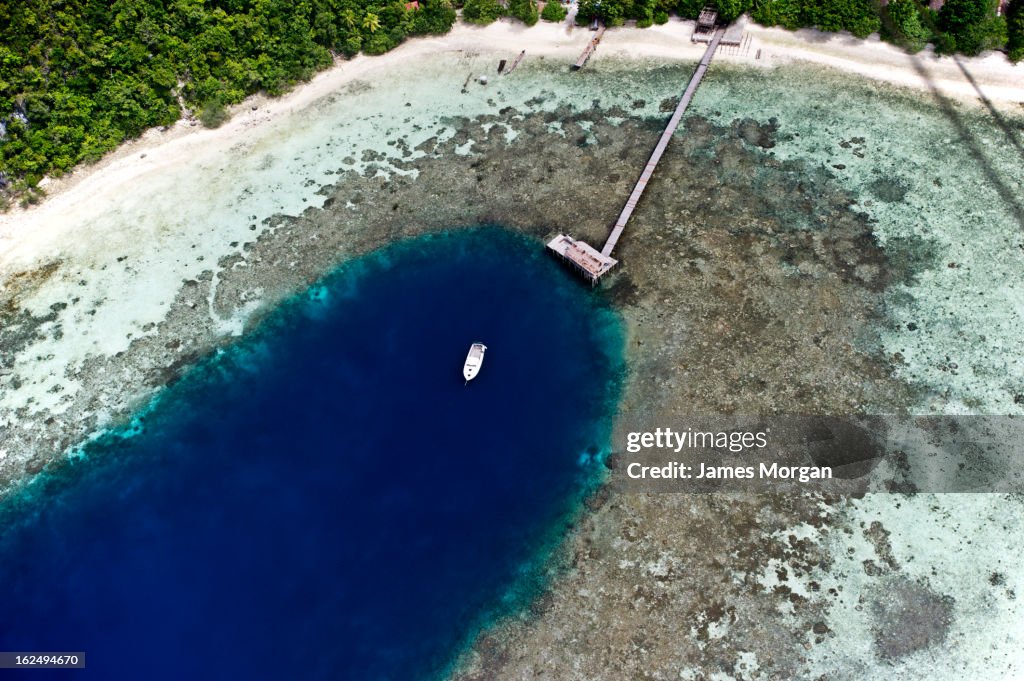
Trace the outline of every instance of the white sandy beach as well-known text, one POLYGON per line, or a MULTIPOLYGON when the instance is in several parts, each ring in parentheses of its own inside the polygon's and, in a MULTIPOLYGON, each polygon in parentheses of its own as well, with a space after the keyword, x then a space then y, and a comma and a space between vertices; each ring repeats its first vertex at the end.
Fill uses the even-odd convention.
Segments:
MULTIPOLYGON (((451 51, 507 53, 513 55, 524 49, 529 56, 559 57, 572 62, 593 34, 585 28, 541 23, 531 28, 506 20, 481 28, 458 23, 447 36, 413 39, 382 56, 341 61, 278 99, 255 95, 233 109, 231 120, 219 129, 208 131, 192 120, 182 120, 165 131, 153 130, 126 144, 93 166, 83 167, 65 177, 43 182, 48 198, 30 210, 15 209, 0 217, 0 273, 11 271, 12 250, 31 249, 43 229, 57 229, 67 211, 88 213, 98 198, 123 193, 140 177, 160 172, 220 148, 228 148, 246 138, 252 128, 300 113, 305 107, 356 79, 370 78, 394 64, 414 60, 428 54, 451 51)), ((1000 53, 974 58, 937 57, 926 50, 914 56, 872 37, 864 41, 845 34, 826 34, 811 30, 793 32, 746 23, 747 37, 742 48, 723 48, 715 59, 771 68, 791 62, 808 62, 900 86, 935 92, 961 101, 978 103, 983 96, 997 107, 1024 112, 1024 64, 1013 65, 1000 53)), ((689 40, 694 23, 676 20, 644 30, 627 27, 608 30, 594 59, 610 56, 675 60, 696 60, 705 47, 689 40)))

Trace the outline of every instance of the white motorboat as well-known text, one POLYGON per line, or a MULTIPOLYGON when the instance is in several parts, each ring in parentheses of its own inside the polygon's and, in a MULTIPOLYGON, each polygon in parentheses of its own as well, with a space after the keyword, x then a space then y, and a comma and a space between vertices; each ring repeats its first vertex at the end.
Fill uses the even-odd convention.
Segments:
POLYGON ((464 364, 463 373, 465 379, 467 383, 478 375, 482 364, 487 347, 483 344, 478 342, 472 344, 468 353, 464 364))

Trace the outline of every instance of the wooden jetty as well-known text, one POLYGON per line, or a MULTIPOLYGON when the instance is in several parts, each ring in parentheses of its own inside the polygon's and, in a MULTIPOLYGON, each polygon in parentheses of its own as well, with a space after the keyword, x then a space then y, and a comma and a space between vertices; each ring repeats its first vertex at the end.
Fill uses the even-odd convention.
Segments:
POLYGON ((602 255, 610 256, 657 166, 708 67, 723 35, 717 30, 699 63, 697 68, 681 98, 660 139, 641 174, 602 250, 602 255))
POLYGON ((675 132, 721 41, 723 33, 716 29, 709 44, 663 132, 618 218, 600 253, 588 244, 563 234, 553 239, 547 244, 547 248, 571 266, 593 285, 619 262, 612 257, 613 251, 672 137, 675 132))
POLYGON ((606 28, 603 24, 598 29, 595 36, 588 44, 576 62, 572 67, 573 70, 579 70, 585 65, 596 49, 597 46, 602 38, 606 28))

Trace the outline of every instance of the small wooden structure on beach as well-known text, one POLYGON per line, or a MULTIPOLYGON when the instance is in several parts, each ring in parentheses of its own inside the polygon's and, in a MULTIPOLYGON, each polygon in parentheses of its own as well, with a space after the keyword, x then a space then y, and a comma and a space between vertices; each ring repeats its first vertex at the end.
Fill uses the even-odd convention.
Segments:
POLYGON ((592 40, 588 44, 576 62, 572 67, 573 70, 579 70, 584 66, 592 55, 600 41, 606 29, 605 25, 601 24, 592 40))
POLYGON ((717 22, 717 11, 711 7, 705 7, 700 11, 694 31, 691 37, 692 42, 709 42, 715 34, 717 22))
POLYGON ((725 27, 721 40, 721 45, 726 46, 737 47, 742 45, 746 36, 745 31, 745 20, 742 18, 725 27))
POLYGON ((523 50, 512 62, 507 69, 504 70, 504 75, 508 75, 512 73, 518 66, 524 58, 526 54, 526 50, 523 50))

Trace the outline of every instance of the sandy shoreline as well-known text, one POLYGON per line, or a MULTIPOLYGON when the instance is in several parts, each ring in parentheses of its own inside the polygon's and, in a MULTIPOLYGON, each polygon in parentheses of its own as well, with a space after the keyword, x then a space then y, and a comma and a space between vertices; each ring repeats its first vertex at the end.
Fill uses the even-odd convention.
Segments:
MULTIPOLYGON (((216 130, 203 129, 197 122, 184 119, 164 130, 152 130, 125 144, 94 165, 81 167, 61 179, 44 180, 43 187, 48 195, 41 205, 27 210, 15 209, 0 217, 0 273, 12 271, 11 254, 37 239, 40 228, 53 227, 64 211, 88 212, 98 198, 124 192, 138 179, 240 142, 252 128, 290 117, 349 82, 387 69, 390 65, 441 52, 487 52, 512 54, 525 49, 529 55, 573 59, 591 37, 588 29, 543 23, 531 28, 509 21, 500 21, 483 28, 458 23, 448 35, 410 40, 386 55, 343 60, 278 99, 256 94, 232 109, 232 119, 216 130)), ((965 102, 979 103, 983 96, 996 107, 1020 111, 1024 105, 1024 64, 1012 65, 999 53, 976 58, 937 57, 925 51, 914 56, 876 39, 860 40, 844 34, 826 34, 811 30, 793 32, 746 23, 747 38, 742 48, 722 48, 716 60, 769 68, 795 62, 811 63, 899 86, 940 93, 965 102)), ((689 41, 693 23, 674 20, 665 25, 642 30, 626 27, 608 31, 595 58, 609 57, 689 60, 698 58, 704 48, 689 41)))
POLYGON ((807 29, 794 32, 748 24, 747 29, 755 44, 763 48, 762 58, 773 64, 801 61, 820 65, 895 85, 940 93, 946 97, 976 104, 983 96, 996 106, 1020 113, 1024 112, 1024 63, 1013 65, 1002 53, 991 53, 978 57, 963 57, 937 56, 929 49, 910 54, 875 37, 863 40, 842 34, 829 34, 807 29))

